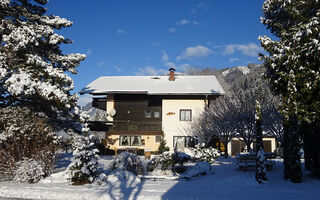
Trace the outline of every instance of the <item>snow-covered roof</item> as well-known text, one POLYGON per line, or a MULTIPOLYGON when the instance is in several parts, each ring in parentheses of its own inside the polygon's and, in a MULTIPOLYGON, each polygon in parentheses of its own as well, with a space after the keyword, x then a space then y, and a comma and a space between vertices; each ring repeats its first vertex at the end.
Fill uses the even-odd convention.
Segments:
POLYGON ((206 94, 210 95, 215 94, 224 94, 224 91, 215 76, 175 76, 175 81, 169 81, 169 76, 102 76, 92 82, 80 91, 80 94, 93 94, 128 93, 136 94, 139 93, 153 95, 199 95, 206 94))

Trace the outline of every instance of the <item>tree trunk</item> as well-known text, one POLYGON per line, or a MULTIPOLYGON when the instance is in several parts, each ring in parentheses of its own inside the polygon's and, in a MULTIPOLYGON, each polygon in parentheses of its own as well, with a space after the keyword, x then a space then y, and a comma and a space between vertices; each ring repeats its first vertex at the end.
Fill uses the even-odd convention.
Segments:
POLYGON ((299 151, 301 146, 300 143, 299 128, 298 119, 296 115, 290 115, 289 118, 289 132, 288 130, 289 136, 289 141, 290 141, 289 145, 290 153, 289 157, 291 166, 290 173, 290 178, 293 183, 298 183, 302 182, 303 176, 299 151))
POLYGON ((227 144, 229 144, 225 141, 224 143, 223 141, 224 149, 224 155, 225 159, 228 158, 228 148, 227 144))
POLYGON ((282 145, 283 151, 283 157, 284 163, 283 161, 284 167, 284 179, 289 179, 291 176, 290 152, 289 146, 290 142, 289 137, 289 122, 285 120, 283 122, 283 127, 284 131, 283 136, 283 141, 282 145))

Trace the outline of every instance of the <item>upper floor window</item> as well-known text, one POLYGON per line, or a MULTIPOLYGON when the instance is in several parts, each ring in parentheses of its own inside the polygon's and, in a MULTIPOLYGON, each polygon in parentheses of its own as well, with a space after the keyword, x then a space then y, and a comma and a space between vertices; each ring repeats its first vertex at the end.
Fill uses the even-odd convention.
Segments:
POLYGON ((180 112, 180 121, 191 121, 192 117, 192 113, 191 109, 181 109, 180 112))
POLYGON ((145 118, 151 118, 151 111, 145 111, 145 118))
POLYGON ((154 118, 160 118, 160 112, 156 111, 154 111, 154 118))

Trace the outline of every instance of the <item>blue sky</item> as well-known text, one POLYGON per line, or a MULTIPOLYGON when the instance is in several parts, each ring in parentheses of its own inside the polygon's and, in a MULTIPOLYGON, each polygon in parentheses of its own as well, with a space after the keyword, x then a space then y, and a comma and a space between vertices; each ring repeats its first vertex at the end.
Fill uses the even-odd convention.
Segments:
MULTIPOLYGON (((263 0, 226 0, 222 1, 214 0, 112 0, 103 1, 99 0, 83 1, 57 1, 52 0, 47 3, 48 13, 69 19, 74 22, 73 26, 58 32, 74 41, 73 45, 62 45, 63 53, 81 52, 87 55, 87 59, 80 64, 77 75, 71 75, 75 83, 75 92, 79 92, 85 86, 100 76, 116 75, 161 75, 173 66, 180 72, 187 66, 194 66, 202 68, 209 67, 218 69, 251 63, 259 63, 257 54, 263 50, 259 47, 258 35, 270 35, 269 31, 260 23, 261 11, 263 0)), ((80 104, 87 102, 89 98, 83 97, 80 104)))

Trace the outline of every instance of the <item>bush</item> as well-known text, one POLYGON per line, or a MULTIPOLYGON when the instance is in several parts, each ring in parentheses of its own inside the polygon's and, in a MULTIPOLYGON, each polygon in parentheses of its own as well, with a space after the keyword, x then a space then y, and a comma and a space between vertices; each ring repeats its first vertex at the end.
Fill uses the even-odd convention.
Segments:
POLYGON ((53 169, 57 150, 60 149, 60 140, 49 124, 45 117, 40 117, 26 108, 18 107, 11 107, 9 108, 4 108, 0 109, 0 174, 5 174, 11 176, 15 176, 17 167, 28 159, 32 159, 42 163, 47 172, 44 176, 48 176, 53 169))
POLYGON ((48 168, 47 168, 45 163, 40 160, 38 160, 27 158, 23 158, 22 160, 16 163, 17 167, 15 171, 14 172, 14 180, 18 182, 36 183, 49 174, 48 168))
POLYGON ((129 171, 134 174, 136 175, 140 174, 144 174, 144 169, 142 163, 137 155, 127 152, 122 152, 122 153, 116 156, 111 165, 110 170, 112 171, 116 170, 125 171, 129 171))
POLYGON ((194 151, 193 149, 194 157, 194 158, 200 161, 208 162, 209 163, 213 163, 216 158, 220 156, 220 154, 217 149, 211 148, 213 147, 206 148, 204 143, 200 144, 202 145, 198 144, 196 145, 194 151))
POLYGON ((152 159, 147 165, 147 169, 148 171, 152 171, 156 169, 161 169, 162 171, 167 170, 171 170, 176 172, 181 171, 183 171, 184 168, 182 167, 184 163, 189 161, 191 160, 191 156, 181 152, 177 152, 172 154, 169 152, 163 152, 160 156, 152 159), (174 166, 177 164, 181 165, 178 167, 174 166))

